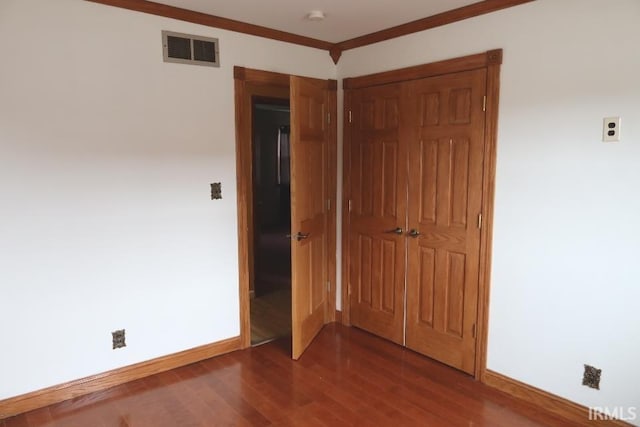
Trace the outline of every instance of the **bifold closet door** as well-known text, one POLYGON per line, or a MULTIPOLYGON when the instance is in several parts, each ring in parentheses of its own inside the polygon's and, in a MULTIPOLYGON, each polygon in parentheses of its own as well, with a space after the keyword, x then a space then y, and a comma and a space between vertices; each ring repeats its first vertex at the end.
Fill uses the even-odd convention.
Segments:
POLYGON ((486 81, 486 71, 482 69, 409 82, 413 107, 407 110, 407 121, 412 123, 409 152, 408 217, 410 232, 408 239, 406 345, 410 348, 468 373, 472 373, 475 367, 477 302, 478 296, 480 236, 485 116, 483 109, 486 81))
POLYGON ((404 294, 406 239, 404 234, 406 226, 406 174, 407 160, 406 145, 402 141, 400 113, 401 105, 401 85, 394 84, 355 90, 353 95, 351 161, 351 191, 349 275, 351 288, 350 307, 351 323, 356 326, 400 344, 404 344, 404 294))

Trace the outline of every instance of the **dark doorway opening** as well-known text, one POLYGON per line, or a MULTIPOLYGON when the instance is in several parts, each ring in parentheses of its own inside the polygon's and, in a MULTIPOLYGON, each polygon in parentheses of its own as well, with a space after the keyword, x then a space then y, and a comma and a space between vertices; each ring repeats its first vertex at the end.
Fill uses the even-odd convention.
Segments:
POLYGON ((282 337, 291 335, 291 242, 289 237, 291 225, 290 174, 289 140, 290 112, 288 99, 256 98, 253 101, 253 151, 254 237, 254 273, 250 301, 251 345, 258 345, 282 337))

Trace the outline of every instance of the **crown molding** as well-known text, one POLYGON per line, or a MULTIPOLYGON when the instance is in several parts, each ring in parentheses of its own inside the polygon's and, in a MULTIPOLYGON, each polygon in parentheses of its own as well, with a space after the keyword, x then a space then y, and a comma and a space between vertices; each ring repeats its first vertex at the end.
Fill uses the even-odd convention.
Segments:
POLYGON ((180 8, 145 0, 84 0, 91 2, 140 12, 165 17, 226 30, 247 34, 290 43, 329 51, 333 45, 333 43, 294 34, 261 26, 180 8))
POLYGON ((162 4, 146 0, 84 0, 91 2, 169 18, 270 39, 324 50, 328 51, 333 61, 336 65, 344 51, 418 32, 441 26, 526 3, 536 0, 485 0, 466 6, 358 37, 338 43, 334 43, 230 19, 162 4))
POLYGON ((343 51, 356 48, 414 33, 445 25, 511 7, 530 2, 536 0, 485 0, 473 4, 434 15, 390 28, 355 38, 338 43, 333 47, 343 51))

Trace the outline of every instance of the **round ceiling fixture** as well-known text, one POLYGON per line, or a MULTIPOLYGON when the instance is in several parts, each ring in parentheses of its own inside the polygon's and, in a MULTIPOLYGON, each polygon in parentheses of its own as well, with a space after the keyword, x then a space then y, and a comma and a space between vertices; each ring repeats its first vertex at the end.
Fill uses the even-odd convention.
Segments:
POLYGON ((316 21, 316 22, 324 20, 325 16, 324 12, 320 10, 312 10, 306 15, 306 19, 310 21, 316 21))

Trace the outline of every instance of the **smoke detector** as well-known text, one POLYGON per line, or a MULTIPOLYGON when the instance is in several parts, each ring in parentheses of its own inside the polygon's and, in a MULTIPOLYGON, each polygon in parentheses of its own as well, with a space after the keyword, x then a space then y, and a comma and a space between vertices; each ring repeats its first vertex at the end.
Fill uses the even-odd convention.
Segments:
POLYGON ((324 12, 320 10, 312 10, 306 15, 306 19, 310 21, 318 22, 324 20, 325 16, 324 12))

